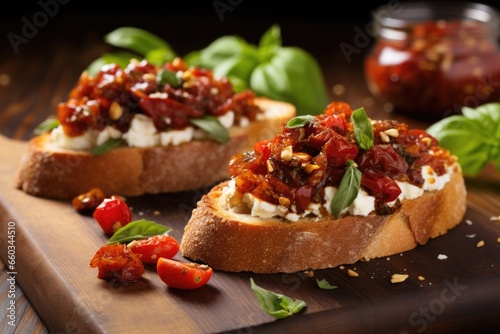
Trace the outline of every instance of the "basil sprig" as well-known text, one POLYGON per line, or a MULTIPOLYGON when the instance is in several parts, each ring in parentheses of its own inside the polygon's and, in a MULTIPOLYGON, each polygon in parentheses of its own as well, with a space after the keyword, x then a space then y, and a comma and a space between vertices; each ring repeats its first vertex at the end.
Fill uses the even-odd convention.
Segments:
POLYGON ((118 230, 117 230, 107 242, 108 245, 119 243, 126 243, 130 242, 134 240, 145 239, 152 236, 165 234, 171 231, 171 228, 148 220, 142 219, 143 220, 134 221, 129 223, 118 230))
POLYGON ((260 307, 267 313, 272 316, 276 318, 285 318, 290 316, 301 311, 306 305, 305 301, 299 300, 294 300, 289 297, 282 294, 278 294, 263 288, 254 283, 254 279, 250 277, 251 287, 255 294, 259 303, 260 307))
MULTIPOLYGON (((326 84, 322 71, 316 59, 309 53, 303 49, 292 46, 283 46, 280 26, 275 24, 262 35, 258 45, 251 44, 239 36, 223 36, 218 38, 201 50, 195 50, 182 57, 187 65, 211 69, 217 78, 226 77, 231 81, 234 91, 241 91, 248 88, 254 91, 257 95, 288 102, 294 104, 299 115, 312 114, 318 114, 322 112, 329 102, 326 84)), ((129 27, 121 27, 107 34, 104 38, 110 45, 128 50, 130 52, 114 52, 106 53, 92 63, 87 69, 90 75, 95 75, 101 66, 108 63, 115 63, 122 67, 126 66, 131 58, 145 59, 156 65, 161 65, 174 59, 177 55, 167 42, 156 35, 139 28, 129 27)))
POLYGON ((348 167, 341 181, 339 186, 332 199, 330 205, 330 209, 335 218, 338 218, 340 214, 345 208, 349 207, 356 198, 358 194, 360 188, 361 182, 361 172, 356 166, 355 162, 349 159, 346 163, 348 167))
POLYGON ((481 172, 487 164, 491 162, 496 165, 497 172, 500 172, 500 103, 487 103, 475 108, 462 107, 462 115, 453 115, 436 122, 426 129, 427 132, 438 140, 440 146, 448 150, 457 157, 463 173, 471 176, 475 176, 481 172))
POLYGON ((228 129, 223 126, 218 119, 214 116, 210 116, 206 115, 201 118, 193 118, 189 119, 190 123, 194 124, 206 132, 210 138, 222 144, 226 144, 230 141, 230 137, 228 129))
POLYGON ((175 88, 180 86, 182 84, 182 80, 172 71, 165 69, 163 69, 158 71, 156 77, 157 77, 157 81, 160 85, 164 86, 164 85, 168 84, 175 88))
POLYGON ((365 108, 359 108, 352 113, 351 118, 354 128, 354 132, 356 141, 361 149, 367 150, 371 148, 374 144, 374 138, 373 127, 364 109, 365 108))
POLYGON ((323 280, 316 279, 317 284, 319 288, 324 289, 325 289, 329 290, 338 288, 338 286, 331 285, 326 279, 321 279, 323 280))
POLYGON ((125 140, 121 138, 109 138, 109 139, 104 142, 104 143, 93 148, 92 147, 91 154, 94 155, 102 155, 112 150, 125 144, 125 140))
POLYGON ((34 134, 39 135, 44 133, 49 132, 58 127, 60 123, 57 118, 48 118, 37 126, 34 130, 34 134))
POLYGON ((304 115, 302 116, 297 116, 289 120, 286 125, 287 128, 294 128, 303 127, 313 120, 314 118, 314 116, 310 115, 304 115))

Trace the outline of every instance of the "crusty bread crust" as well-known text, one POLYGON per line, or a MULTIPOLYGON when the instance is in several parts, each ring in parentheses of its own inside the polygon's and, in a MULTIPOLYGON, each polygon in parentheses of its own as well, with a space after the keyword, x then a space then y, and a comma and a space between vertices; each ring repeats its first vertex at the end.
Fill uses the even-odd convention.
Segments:
POLYGON ((466 211, 466 191, 460 165, 454 164, 451 179, 442 190, 426 192, 421 197, 403 202, 401 207, 390 215, 347 216, 336 220, 326 219, 302 219, 297 222, 287 222, 281 219, 261 219, 242 213, 235 213, 226 209, 221 194, 227 181, 216 186, 200 200, 185 228, 180 247, 183 256, 192 260, 203 262, 218 270, 234 272, 247 271, 258 273, 290 273, 303 270, 331 268, 343 264, 351 264, 357 261, 387 256, 410 250, 426 243, 429 239, 442 235, 460 223, 466 211))
POLYGON ((46 134, 33 138, 29 143, 27 151, 21 159, 15 183, 16 187, 34 196, 57 199, 70 199, 95 187, 99 187, 107 195, 137 196, 147 194, 185 191, 210 186, 228 177, 227 168, 229 160, 235 153, 253 149, 253 145, 257 138, 273 138, 282 127, 282 123, 295 116, 295 108, 288 103, 258 97, 255 102, 264 109, 265 118, 250 123, 248 127, 233 127, 230 131, 231 141, 224 145, 212 141, 194 141, 176 146, 169 146, 142 148, 121 147, 100 156, 93 156, 89 152, 65 150, 58 148, 50 142, 50 135, 46 134))

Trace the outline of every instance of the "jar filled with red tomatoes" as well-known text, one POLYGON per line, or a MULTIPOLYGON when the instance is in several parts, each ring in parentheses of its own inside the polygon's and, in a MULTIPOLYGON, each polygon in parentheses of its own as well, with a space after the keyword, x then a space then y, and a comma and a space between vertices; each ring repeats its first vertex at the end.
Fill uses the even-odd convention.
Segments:
POLYGON ((373 21, 376 33, 372 48, 365 58, 364 70, 369 89, 381 101, 392 104, 393 110, 420 119, 439 119, 455 114, 460 114, 463 106, 473 108, 488 102, 500 102, 500 49, 498 43, 500 21, 498 12, 493 8, 484 4, 464 2, 402 2, 397 6, 382 6, 373 13, 373 21))

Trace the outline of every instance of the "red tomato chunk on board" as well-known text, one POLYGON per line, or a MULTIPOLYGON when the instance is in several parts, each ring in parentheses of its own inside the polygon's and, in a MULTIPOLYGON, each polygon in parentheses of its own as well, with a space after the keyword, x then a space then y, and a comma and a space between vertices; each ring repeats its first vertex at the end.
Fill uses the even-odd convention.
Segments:
POLYGON ((94 211, 93 216, 94 218, 99 224, 106 235, 111 235, 119 229, 124 226, 131 222, 132 216, 130 209, 124 200, 117 196, 112 196, 109 198, 105 198, 94 211))
POLYGON ((160 278, 166 285, 172 288, 182 289, 186 290, 199 288, 207 284, 211 277, 213 271, 211 267, 202 264, 181 262, 165 258, 159 258, 157 265, 157 271, 160 278))
POLYGON ((131 251, 140 256, 141 262, 149 264, 157 264, 159 257, 167 258, 171 258, 176 255, 180 247, 179 243, 172 237, 166 234, 162 235, 158 235, 145 239, 131 241, 128 245, 128 247, 131 251))
POLYGON ((98 268, 98 278, 106 280, 117 279, 115 280, 126 282, 132 282, 136 281, 144 274, 145 270, 144 266, 139 256, 129 250, 127 246, 123 244, 114 244, 101 247, 96 253, 90 263, 90 268, 98 268))

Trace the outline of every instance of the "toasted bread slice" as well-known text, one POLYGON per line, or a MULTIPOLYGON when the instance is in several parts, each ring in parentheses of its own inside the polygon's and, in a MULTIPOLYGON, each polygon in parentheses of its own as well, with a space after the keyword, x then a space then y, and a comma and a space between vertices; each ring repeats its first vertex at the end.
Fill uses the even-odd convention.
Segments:
POLYGON ((225 145, 212 141, 194 141, 176 146, 160 146, 143 148, 127 147, 120 147, 100 156, 96 156, 86 151, 74 151, 61 149, 52 143, 49 134, 38 136, 31 140, 27 151, 20 162, 18 173, 15 182, 16 187, 34 196, 58 199, 70 199, 95 187, 99 187, 107 195, 137 196, 147 194, 184 191, 209 186, 228 177, 227 170, 229 159, 236 153, 252 149, 255 141, 271 138, 281 129, 283 123, 296 115, 295 107, 289 103, 271 100, 266 98, 257 98, 254 102, 264 110, 264 116, 245 127, 231 127, 230 132, 231 141, 225 145))
POLYGON ((452 167, 453 172, 450 180, 440 191, 426 191, 422 196, 415 199, 403 201, 401 206, 391 215, 346 216, 336 220, 331 217, 315 218, 303 218, 296 222, 291 222, 277 218, 265 219, 253 217, 246 213, 237 213, 227 208, 222 196, 222 191, 227 181, 216 186, 200 200, 184 230, 180 248, 183 256, 192 260, 203 262, 218 270, 234 272, 246 271, 258 273, 290 273, 303 270, 331 268, 343 264, 351 264, 358 261, 387 256, 406 251, 427 243, 429 239, 442 235, 462 221, 466 208, 466 191, 460 165, 456 162, 452 167))

